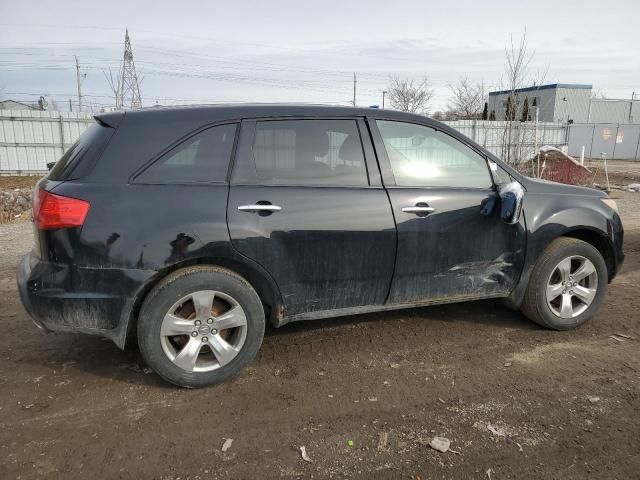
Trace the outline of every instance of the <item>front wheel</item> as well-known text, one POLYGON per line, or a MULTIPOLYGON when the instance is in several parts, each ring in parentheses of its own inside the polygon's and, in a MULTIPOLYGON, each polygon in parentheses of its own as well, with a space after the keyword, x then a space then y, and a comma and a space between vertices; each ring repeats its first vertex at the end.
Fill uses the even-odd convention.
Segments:
POLYGON ((148 365, 164 379, 182 387, 201 387, 220 383, 240 373, 258 353, 264 334, 265 316, 261 302, 255 290, 243 278, 228 270, 210 266, 195 266, 176 271, 165 278, 149 293, 143 304, 138 324, 138 341, 141 353, 148 365))
POLYGON ((521 309, 528 318, 542 326, 558 330, 567 330, 578 327, 589 319, 597 312, 605 297, 608 285, 607 268, 601 253, 593 246, 581 240, 561 236, 550 243, 538 260, 532 272, 521 309))

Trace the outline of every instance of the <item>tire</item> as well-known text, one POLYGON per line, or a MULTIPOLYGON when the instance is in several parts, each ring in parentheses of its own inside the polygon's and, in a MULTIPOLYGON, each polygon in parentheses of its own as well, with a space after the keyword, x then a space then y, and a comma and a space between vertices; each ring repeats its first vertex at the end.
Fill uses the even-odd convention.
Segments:
POLYGON ((204 387, 220 383, 237 376, 255 357, 263 340, 265 325, 265 316, 261 300, 250 284, 234 272, 214 266, 192 266, 171 273, 150 291, 142 305, 137 328, 138 344, 145 362, 162 378, 178 386, 192 388, 204 387))
POLYGON ((595 315, 605 298, 608 286, 608 275, 606 263, 600 252, 593 246, 581 240, 561 236, 550 243, 536 262, 530 277, 521 309, 522 313, 532 321, 546 328, 557 330, 568 330, 578 327, 595 315), (584 278, 579 278, 591 269, 595 272, 584 278))

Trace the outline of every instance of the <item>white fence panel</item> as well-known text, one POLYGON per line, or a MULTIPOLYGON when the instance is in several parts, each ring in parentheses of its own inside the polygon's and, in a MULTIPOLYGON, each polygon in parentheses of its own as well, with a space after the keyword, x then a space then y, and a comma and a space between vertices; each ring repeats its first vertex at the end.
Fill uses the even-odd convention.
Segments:
POLYGON ((46 164, 57 160, 94 121, 93 117, 87 113, 17 110, 0 110, 0 174, 40 174, 47 171, 46 164))
MULTIPOLYGON (((94 121, 91 114, 75 112, 0 110, 0 174, 41 174, 47 171, 46 164, 57 160, 94 121)), ((532 158, 535 154, 535 122, 513 123, 511 131, 511 142, 507 141, 508 137, 507 121, 460 120, 444 122, 501 158, 524 159, 532 158)), ((538 122, 538 146, 547 145, 559 147, 569 144, 569 150, 574 156, 578 153, 576 149, 589 141, 588 151, 602 149, 600 145, 591 145, 593 138, 598 138, 603 135, 591 135, 591 139, 581 140, 580 129, 598 129, 593 124, 577 125, 570 125, 567 133, 567 125, 562 123, 538 122)), ((610 130, 619 133, 610 137, 612 158, 640 159, 640 133, 638 125, 613 125, 610 130), (615 145, 616 140, 625 144, 615 145), (619 134, 623 127, 624 136, 619 134)))
MULTIPOLYGON (((457 121, 448 121, 444 123, 486 148, 498 157, 506 160, 508 147, 511 151, 510 158, 522 160, 532 158, 535 154, 535 140, 536 124, 532 122, 521 123, 512 121, 511 128, 511 138, 509 139, 508 121, 459 120, 457 121)), ((554 146, 559 148, 566 145, 566 124, 550 122, 538 122, 538 146, 547 145, 554 146)))

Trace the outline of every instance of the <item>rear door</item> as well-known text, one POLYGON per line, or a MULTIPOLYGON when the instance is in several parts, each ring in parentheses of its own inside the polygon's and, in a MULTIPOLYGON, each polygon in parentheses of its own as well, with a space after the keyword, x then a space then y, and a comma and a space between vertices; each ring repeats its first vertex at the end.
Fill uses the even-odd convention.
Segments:
POLYGON ((374 142, 397 224, 398 238, 398 251, 388 303, 425 303, 504 296, 513 289, 522 269, 525 245, 525 235, 523 223, 512 225, 504 223, 499 216, 498 207, 489 217, 480 214, 482 202, 494 193, 495 189, 486 158, 477 151, 453 136, 429 126, 395 121, 379 120, 371 123, 374 142))
POLYGON ((324 119, 301 119, 244 120, 232 177, 227 210, 228 224, 233 246, 242 254, 257 262, 270 273, 278 286, 285 305, 285 315, 289 317, 302 316, 315 312, 383 304, 390 285, 395 259, 396 235, 394 222, 386 192, 382 186, 369 137, 363 120, 350 118, 324 119))

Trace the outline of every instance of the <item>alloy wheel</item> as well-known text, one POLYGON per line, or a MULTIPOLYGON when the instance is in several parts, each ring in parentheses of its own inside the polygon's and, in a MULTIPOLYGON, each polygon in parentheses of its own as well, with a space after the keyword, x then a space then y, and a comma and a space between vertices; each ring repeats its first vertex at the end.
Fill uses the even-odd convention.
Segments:
POLYGON ((552 272, 547 282, 546 291, 546 300, 549 307, 556 316, 568 319, 577 317, 586 311, 593 301, 597 293, 598 277, 594 264, 588 259, 582 256, 575 255, 566 258, 559 262, 552 272))
POLYGON ((184 370, 192 372, 209 372, 228 365, 240 352, 247 337, 247 319, 244 311, 238 302, 228 294, 211 290, 203 290, 188 294, 173 304, 163 319, 160 332, 162 348, 166 356, 177 366, 184 370))

